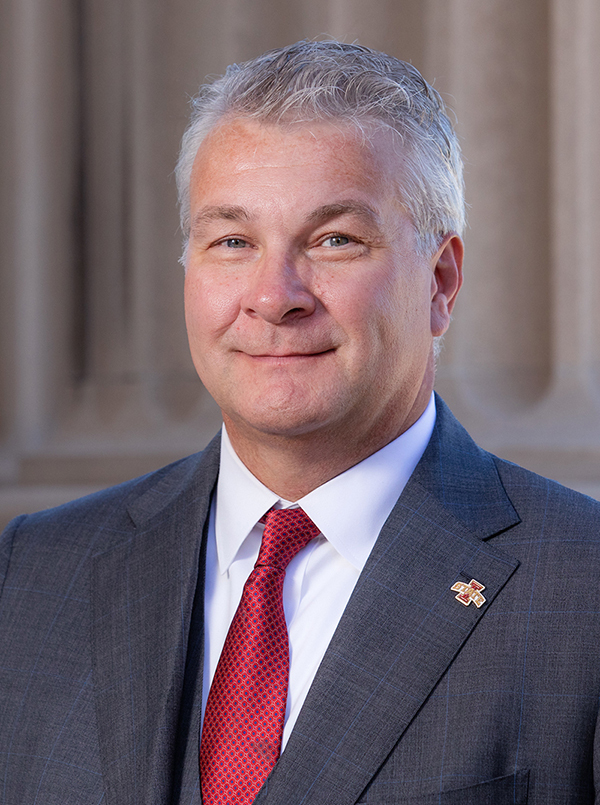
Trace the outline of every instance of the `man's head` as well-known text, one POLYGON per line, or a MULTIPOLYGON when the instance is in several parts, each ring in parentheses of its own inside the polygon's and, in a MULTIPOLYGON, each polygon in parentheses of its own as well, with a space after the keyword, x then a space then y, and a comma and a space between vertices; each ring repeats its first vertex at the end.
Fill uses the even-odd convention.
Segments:
POLYGON ((357 47, 325 43, 323 52, 371 60, 370 74, 344 73, 338 64, 336 76, 349 100, 363 93, 363 83, 380 86, 379 111, 392 105, 381 88, 392 83, 387 69, 375 70, 375 62, 393 66, 412 88, 394 89, 412 115, 401 132, 389 122, 362 114, 341 114, 342 101, 330 87, 323 99, 339 111, 316 115, 319 92, 308 93, 300 72, 333 74, 331 62, 322 66, 312 44, 303 44, 255 62, 252 80, 237 79, 237 94, 228 89, 228 103, 200 102, 214 110, 200 137, 198 119, 186 136, 189 166, 180 161, 180 186, 186 176, 184 217, 189 237, 186 252, 186 318, 192 355, 200 377, 221 408, 234 447, 259 478, 284 496, 314 487, 378 449, 411 425, 425 409, 433 384, 433 342, 445 332, 461 279, 462 244, 453 226, 462 226, 460 206, 436 203, 444 195, 433 189, 434 203, 429 210, 427 193, 433 176, 456 174, 453 193, 460 196, 459 155, 438 98, 411 67, 357 47), (270 463, 257 466, 259 453, 275 449, 274 444, 296 455, 304 449, 313 479, 304 486, 276 488, 279 478, 268 478, 270 463), (303 88, 297 92, 280 92, 296 78, 303 88), (415 122, 420 124, 421 156, 417 157, 415 122), (269 104, 269 115, 259 105, 260 87, 269 104), (291 97, 302 96, 304 107, 293 105, 291 97), (428 180, 417 169, 418 164, 428 166, 428 180), (293 54, 294 68, 284 54, 293 54), (277 71, 288 73, 286 83, 277 71))
POLYGON ((193 163, 201 142, 211 130, 226 118, 242 118, 272 124, 322 121, 356 126, 368 138, 378 129, 392 129, 403 152, 403 168, 400 176, 402 199, 417 231, 419 247, 425 252, 432 252, 448 232, 462 233, 465 219, 461 155, 456 135, 446 114, 442 99, 413 66, 388 55, 354 44, 303 41, 265 54, 241 65, 231 65, 224 76, 203 88, 194 100, 191 122, 184 136, 176 173, 180 200, 182 229, 187 242, 190 224, 189 188, 193 163))

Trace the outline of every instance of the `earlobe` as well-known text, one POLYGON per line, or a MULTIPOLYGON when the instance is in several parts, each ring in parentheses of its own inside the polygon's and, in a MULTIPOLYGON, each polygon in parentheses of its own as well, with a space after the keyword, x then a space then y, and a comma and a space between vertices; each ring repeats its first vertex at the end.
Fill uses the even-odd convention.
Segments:
POLYGON ((438 250, 432 259, 431 329, 433 336, 440 336, 444 334, 449 326, 451 313, 463 281, 462 264, 463 264, 464 246, 461 238, 456 234, 449 233, 444 239, 438 250))

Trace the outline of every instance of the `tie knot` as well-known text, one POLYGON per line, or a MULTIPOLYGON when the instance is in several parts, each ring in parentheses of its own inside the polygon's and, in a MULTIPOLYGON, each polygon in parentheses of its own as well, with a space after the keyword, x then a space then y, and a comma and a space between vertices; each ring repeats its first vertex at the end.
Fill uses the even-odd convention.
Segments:
POLYGON ((295 555, 307 545, 309 541, 320 533, 319 529, 301 508, 292 509, 271 509, 262 519, 265 524, 260 550, 256 566, 263 565, 275 566, 284 571, 295 555))

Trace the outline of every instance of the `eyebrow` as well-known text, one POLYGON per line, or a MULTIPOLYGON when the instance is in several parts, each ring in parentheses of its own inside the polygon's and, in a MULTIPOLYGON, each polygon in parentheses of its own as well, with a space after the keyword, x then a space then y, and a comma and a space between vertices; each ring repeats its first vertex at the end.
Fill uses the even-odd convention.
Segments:
POLYGON ((219 205, 215 206, 207 206, 200 209, 194 217, 192 224, 192 229, 195 230, 204 223, 216 220, 220 220, 241 221, 245 222, 249 221, 252 217, 247 209, 241 206, 219 205))
MULTIPOLYGON (((314 224, 323 223, 333 218, 349 215, 357 216, 367 220, 371 224, 379 225, 380 219, 375 210, 366 203, 356 200, 345 200, 339 202, 322 205, 311 212, 307 217, 307 223, 314 224)), ((245 207, 233 205, 215 205, 201 208, 194 217, 191 228, 194 232, 203 225, 211 221, 220 220, 247 222, 253 217, 245 207)))
POLYGON ((354 215, 366 219, 373 224, 379 225, 380 218, 376 211, 366 203, 355 200, 348 200, 330 204, 322 205, 310 213, 307 219, 308 223, 320 223, 338 217, 346 215, 354 215))

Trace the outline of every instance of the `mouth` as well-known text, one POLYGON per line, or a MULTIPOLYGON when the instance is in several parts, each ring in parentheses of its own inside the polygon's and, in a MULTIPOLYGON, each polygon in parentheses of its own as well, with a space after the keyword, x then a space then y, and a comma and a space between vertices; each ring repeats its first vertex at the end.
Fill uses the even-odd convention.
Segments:
POLYGON ((249 358, 259 360, 269 360, 278 361, 297 360, 317 358, 334 352, 334 348, 324 350, 307 352, 284 352, 280 353, 276 352, 270 353, 243 353, 249 357, 249 358))
POLYGON ((285 352, 257 352, 255 353, 249 352, 245 353, 252 358, 313 358, 319 355, 327 355, 328 352, 333 352, 334 348, 333 346, 328 349, 317 349, 304 352, 295 352, 291 351, 285 352))

